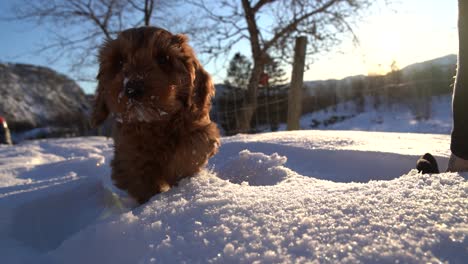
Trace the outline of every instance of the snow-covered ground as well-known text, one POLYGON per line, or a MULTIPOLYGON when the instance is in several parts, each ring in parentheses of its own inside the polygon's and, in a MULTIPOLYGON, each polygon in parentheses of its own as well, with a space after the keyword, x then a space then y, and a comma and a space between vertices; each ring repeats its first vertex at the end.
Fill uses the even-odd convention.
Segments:
MULTIPOLYGON (((442 96, 433 96, 430 101, 426 106, 428 112, 429 118, 416 118, 415 112, 417 107, 412 104, 412 110, 408 104, 399 103, 388 106, 381 106, 376 110, 372 105, 372 100, 367 98, 362 112, 357 111, 356 102, 352 101, 341 103, 334 107, 329 107, 328 109, 308 114, 301 117, 301 128, 306 129, 345 130, 371 131, 394 132, 423 133, 450 134, 452 127, 452 109, 451 107, 452 95, 444 95, 442 96)), ((286 131, 286 125, 282 125, 281 129, 286 131)))
POLYGON ((178 186, 138 207, 128 207, 130 203, 108 184, 109 162, 112 157, 112 140, 97 137, 48 140, 25 142, 16 146, 0 146, 0 263, 292 263, 325 263, 329 262, 352 263, 434 263, 442 261, 465 264, 468 257, 468 191, 467 174, 449 173, 422 175, 413 170, 417 157, 426 152, 435 153, 442 169, 447 165, 449 135, 340 131, 312 131, 305 131, 242 135, 223 139, 221 150, 210 162, 209 166, 194 178, 183 180, 178 186))

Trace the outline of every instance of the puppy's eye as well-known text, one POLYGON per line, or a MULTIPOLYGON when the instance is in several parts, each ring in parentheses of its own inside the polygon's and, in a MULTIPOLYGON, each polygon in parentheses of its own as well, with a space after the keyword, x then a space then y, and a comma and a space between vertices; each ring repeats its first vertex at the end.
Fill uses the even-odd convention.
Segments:
POLYGON ((169 61, 169 56, 157 56, 155 60, 156 63, 160 65, 164 65, 168 63, 169 61))

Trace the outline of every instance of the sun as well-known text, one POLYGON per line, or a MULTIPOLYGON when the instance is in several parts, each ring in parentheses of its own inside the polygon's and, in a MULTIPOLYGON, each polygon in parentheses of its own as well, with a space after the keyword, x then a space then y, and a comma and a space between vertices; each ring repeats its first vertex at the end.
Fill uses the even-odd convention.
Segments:
POLYGON ((438 21, 425 15, 398 13, 371 17, 368 21, 358 32, 361 39, 361 45, 359 48, 365 56, 365 63, 369 73, 384 74, 390 71, 392 63, 396 63, 399 66, 403 67, 410 64, 454 53, 457 49, 457 39, 456 30, 451 31, 443 30, 437 26, 438 21))

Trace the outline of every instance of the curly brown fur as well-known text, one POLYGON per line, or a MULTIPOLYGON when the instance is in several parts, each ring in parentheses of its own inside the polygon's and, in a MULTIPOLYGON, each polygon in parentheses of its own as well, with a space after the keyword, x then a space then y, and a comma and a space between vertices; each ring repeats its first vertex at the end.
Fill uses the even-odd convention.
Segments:
POLYGON ((219 132, 216 125, 210 120, 209 113, 211 106, 211 98, 214 94, 214 87, 210 77, 200 64, 184 35, 174 35, 163 29, 152 27, 143 27, 125 30, 114 40, 107 41, 101 48, 99 54, 100 67, 98 77, 98 85, 92 119, 93 125, 100 125, 110 114, 115 120, 113 136, 115 143, 115 154, 111 164, 112 170, 112 178, 117 187, 125 190, 140 203, 144 203, 154 195, 176 184, 180 179, 192 176, 198 172, 217 151, 219 144, 219 132))

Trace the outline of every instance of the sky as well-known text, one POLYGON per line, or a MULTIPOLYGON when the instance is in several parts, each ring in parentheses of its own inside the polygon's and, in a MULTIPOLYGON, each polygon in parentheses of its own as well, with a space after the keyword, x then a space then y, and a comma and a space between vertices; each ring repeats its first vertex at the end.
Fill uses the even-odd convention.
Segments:
POLYGON ((374 73, 384 73, 388 72, 393 61, 401 68, 410 64, 435 58, 458 52, 457 13, 457 0, 401 0, 392 4, 389 8, 375 8, 372 15, 364 20, 356 31, 361 45, 355 45, 350 41, 345 41, 337 50, 319 58, 305 75, 305 80, 312 79, 342 78, 350 75, 374 73))
MULTIPOLYGON (((304 77, 305 81, 314 80, 339 79, 349 76, 363 74, 382 74, 388 72, 393 61, 401 68, 413 63, 420 62, 451 54, 456 54, 458 49, 457 20, 457 0, 393 0, 390 6, 376 6, 370 11, 370 15, 355 27, 355 33, 359 40, 359 44, 354 43, 349 39, 344 39, 343 43, 326 54, 320 54, 314 57, 314 62, 305 73, 304 77)), ((47 40, 50 33, 47 28, 37 26, 31 23, 12 21, 0 19, 0 30, 1 34, 0 49, 0 62, 14 62, 34 64, 49 67, 61 73, 71 75, 68 69, 69 61, 65 58, 52 63, 42 54, 35 52, 39 44, 47 40)), ((211 73, 216 83, 223 82, 225 75, 225 67, 226 63, 212 63, 205 65, 207 71, 211 73)), ((14 0, 2 0, 0 4, 0 18, 9 17, 9 7, 14 0)), ((93 93, 96 83, 78 82, 87 93, 93 93)), ((285 72, 290 73, 291 69, 287 67, 285 72)), ((201 57, 202 63, 205 58, 201 57)), ((94 71, 98 68, 89 70, 94 71)))

